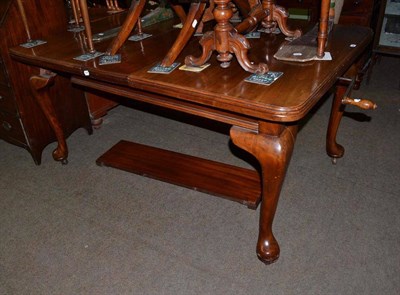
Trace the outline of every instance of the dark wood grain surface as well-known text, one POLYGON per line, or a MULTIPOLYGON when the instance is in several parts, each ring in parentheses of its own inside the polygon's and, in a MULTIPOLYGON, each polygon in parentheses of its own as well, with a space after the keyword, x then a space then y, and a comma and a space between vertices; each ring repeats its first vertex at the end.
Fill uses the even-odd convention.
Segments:
POLYGON ((239 202, 251 208, 255 209, 260 201, 261 193, 260 179, 257 171, 186 155, 122 140, 96 160, 97 165, 108 166, 175 184, 229 199, 233 201, 239 202))
MULTIPOLYGON (((248 56, 255 62, 266 62, 271 71, 284 72, 283 76, 270 86, 266 86, 249 83, 243 80, 251 74, 244 71, 235 60, 228 69, 220 68, 214 54, 210 59, 211 66, 199 73, 176 70, 169 75, 148 73, 149 69, 162 60, 178 34, 179 30, 172 28, 173 21, 168 21, 145 29, 154 36, 141 42, 127 41, 119 52, 122 56, 122 63, 118 64, 100 66, 97 59, 86 62, 75 61, 73 58, 85 52, 83 33, 77 34, 67 32, 46 38, 47 44, 29 50, 19 47, 11 49, 12 56, 20 61, 58 71, 63 71, 75 75, 82 75, 87 70, 91 79, 113 83, 160 94, 264 120, 287 122, 300 120, 320 98, 350 66, 371 40, 372 32, 367 28, 355 26, 336 26, 331 35, 326 49, 333 55, 333 61, 313 61, 305 63, 296 63, 282 62, 274 59, 273 55, 285 41, 283 35, 262 35, 261 39, 249 39, 252 47, 248 56)), ((194 36, 177 60, 183 64, 184 57, 190 54, 200 55, 199 38, 194 36)), ((97 22, 92 32, 96 33, 111 27, 115 19, 109 22, 107 18, 97 22)), ((94 44, 97 51, 105 51, 111 40, 94 44)))

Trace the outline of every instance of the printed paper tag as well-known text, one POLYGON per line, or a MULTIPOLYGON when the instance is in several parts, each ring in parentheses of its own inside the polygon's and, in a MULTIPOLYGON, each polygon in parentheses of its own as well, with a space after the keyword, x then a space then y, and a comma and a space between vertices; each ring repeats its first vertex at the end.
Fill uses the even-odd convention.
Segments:
POLYGON ((242 18, 236 14, 234 15, 233 15, 231 19, 229 21, 232 23, 238 23, 242 22, 242 18))
POLYGON ((104 53, 100 52, 94 52, 93 54, 89 53, 83 54, 74 58, 76 60, 83 61, 87 61, 92 59, 96 59, 94 58, 104 55, 104 53))
POLYGON ((99 65, 115 64, 120 63, 121 63, 121 54, 118 54, 114 55, 104 55, 99 58, 99 65))
POLYGON ((249 39, 256 39, 260 38, 261 34, 260 32, 251 32, 245 35, 245 37, 249 39))
POLYGON ((318 58, 316 55, 315 59, 318 60, 323 60, 330 61, 332 60, 332 56, 331 56, 330 52, 325 52, 323 57, 322 58, 318 58))
POLYGON ((173 28, 179 28, 179 29, 183 28, 183 24, 181 23, 173 25, 173 28))
POLYGON ((147 72, 150 73, 156 73, 165 74, 169 74, 179 66, 180 64, 181 63, 177 62, 168 67, 164 67, 159 64, 161 63, 159 63, 153 67, 147 72))
POLYGON ((86 29, 85 28, 84 26, 73 26, 69 28, 68 31, 71 32, 80 32, 86 29))
POLYGON ((204 70, 205 69, 211 65, 208 63, 198 67, 194 66, 190 66, 184 65, 180 67, 179 66, 179 70, 181 70, 193 72, 200 72, 204 70))
POLYGON ((27 48, 31 48, 47 43, 47 41, 41 40, 30 40, 32 41, 25 43, 19 45, 22 47, 27 48))
POLYGON ((253 74, 244 80, 244 81, 258 84, 265 85, 270 85, 274 82, 280 77, 282 76, 283 72, 270 72, 260 75, 261 74, 253 74))
POLYGON ((142 34, 138 34, 130 36, 128 39, 130 41, 135 41, 135 42, 143 40, 152 36, 151 34, 143 33, 142 34))
POLYGON ((281 32, 279 28, 278 27, 276 28, 264 28, 258 29, 258 32, 267 33, 280 34, 281 32))

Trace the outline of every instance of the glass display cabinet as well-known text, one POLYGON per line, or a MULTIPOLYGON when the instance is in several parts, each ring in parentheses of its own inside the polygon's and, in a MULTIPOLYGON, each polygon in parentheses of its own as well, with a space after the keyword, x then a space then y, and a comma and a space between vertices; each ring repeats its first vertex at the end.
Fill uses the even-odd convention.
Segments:
POLYGON ((373 49, 374 53, 387 54, 400 55, 400 0, 383 0, 382 3, 379 16, 374 43, 374 47, 373 49))

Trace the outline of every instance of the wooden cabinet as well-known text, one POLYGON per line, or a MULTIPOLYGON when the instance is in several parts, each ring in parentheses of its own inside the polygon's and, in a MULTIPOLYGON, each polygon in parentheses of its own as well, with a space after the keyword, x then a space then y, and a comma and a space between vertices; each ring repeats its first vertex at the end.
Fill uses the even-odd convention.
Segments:
POLYGON ((338 23, 345 24, 355 24, 372 27, 374 28, 377 20, 377 15, 379 10, 380 0, 344 0, 341 15, 338 23))
MULTIPOLYGON (((43 149, 49 144, 56 141, 56 137, 45 116, 32 95, 29 85, 29 77, 40 74, 40 69, 22 64, 11 59, 9 55, 9 48, 17 46, 27 41, 27 32, 22 21, 19 8, 16 0, 0 0, 0 139, 24 148, 31 154, 35 163, 40 164, 43 149)), ((83 92, 72 87, 68 78, 58 74, 51 89, 51 96, 57 100, 56 109, 62 118, 62 126, 66 136, 81 127, 91 128, 90 121, 83 92)), ((32 38, 45 40, 48 35, 67 30, 67 18, 63 0, 24 0, 23 2, 28 22, 29 30, 32 38)))

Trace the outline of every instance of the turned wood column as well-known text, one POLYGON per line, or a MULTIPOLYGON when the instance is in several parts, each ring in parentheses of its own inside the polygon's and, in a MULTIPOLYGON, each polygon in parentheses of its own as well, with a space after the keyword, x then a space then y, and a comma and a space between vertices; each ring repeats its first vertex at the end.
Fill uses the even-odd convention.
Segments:
POLYGON ((28 24, 28 20, 27 19, 25 9, 22 0, 17 0, 17 2, 20 12, 22 21, 27 35, 27 41, 30 42, 32 41, 32 39, 29 26, 28 24))
POLYGON ((214 50, 218 52, 217 60, 221 62, 221 68, 228 68, 234 53, 240 66, 245 70, 252 73, 263 74, 268 72, 268 67, 265 63, 253 64, 248 58, 247 53, 250 48, 250 44, 246 38, 237 32, 229 21, 233 15, 233 11, 229 4, 231 0, 215 0, 214 2, 216 6, 213 12, 214 17, 217 23, 213 31, 206 32, 200 41, 200 45, 202 46, 202 55, 197 58, 193 56, 187 56, 185 59, 185 64, 189 66, 200 66, 206 63, 214 50))
POLYGON ((229 21, 233 15, 233 12, 230 6, 229 7, 230 0, 214 0, 216 6, 214 10, 214 17, 217 22, 214 30, 216 38, 215 39, 215 50, 219 53, 217 58, 221 63, 221 67, 228 67, 233 56, 229 51, 229 41, 230 35, 228 34, 232 31, 233 27, 229 21))
POLYGON ((87 4, 86 0, 79 0, 80 8, 85 27, 86 36, 87 38, 88 50, 91 55, 97 51, 94 49, 93 42, 92 33, 89 15, 87 4))
POLYGON ((72 11, 73 13, 75 23, 75 27, 79 27, 80 20, 81 16, 80 4, 78 0, 71 0, 72 11))
POLYGON ((230 133, 231 138, 234 144, 250 153, 259 161, 261 168, 262 200, 261 199, 260 210, 259 233, 257 245, 257 254, 260 260, 268 264, 278 260, 280 251, 279 245, 273 233, 272 228, 274 218, 283 182, 292 153, 297 133, 297 125, 289 126, 274 123, 260 122, 259 133, 252 131, 237 127, 232 127, 230 133))
POLYGON ((267 30, 267 32, 273 33, 277 25, 283 34, 289 37, 297 38, 301 36, 302 34, 301 30, 297 29, 295 30, 290 30, 288 26, 287 22, 289 15, 286 9, 282 7, 275 4, 275 0, 262 0, 262 6, 264 10, 268 12, 268 15, 264 18, 262 22, 262 26, 267 30))
POLYGON ((269 13, 267 17, 263 20, 263 23, 262 23, 265 28, 271 28, 272 26, 275 27, 275 25, 273 25, 274 19, 273 13, 274 9, 275 1, 273 0, 263 0, 262 3, 263 9, 268 11, 269 13))
POLYGON ((320 18, 318 36, 317 41, 318 39, 317 56, 320 58, 324 57, 326 44, 328 36, 328 24, 329 18, 330 0, 322 0, 321 3, 321 7, 320 18))

